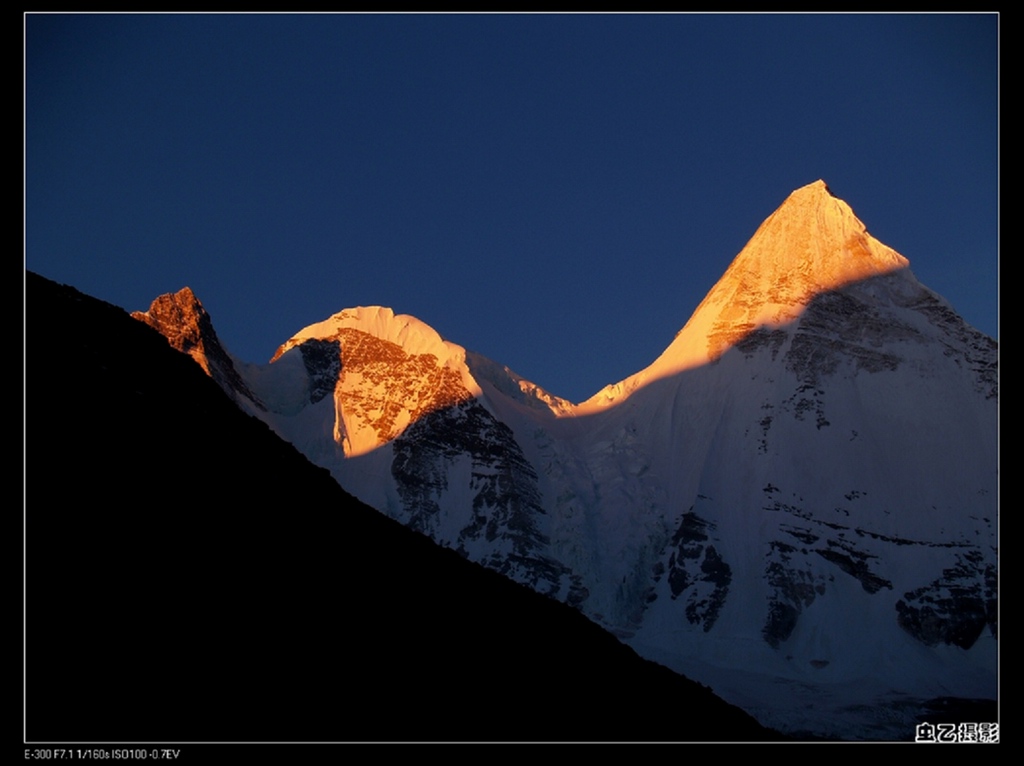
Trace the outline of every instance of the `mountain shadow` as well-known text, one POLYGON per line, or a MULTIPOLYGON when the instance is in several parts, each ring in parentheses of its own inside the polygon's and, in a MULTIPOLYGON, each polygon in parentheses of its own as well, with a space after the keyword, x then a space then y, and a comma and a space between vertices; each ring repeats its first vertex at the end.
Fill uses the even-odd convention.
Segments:
POLYGON ((708 689, 641 658, 575 610, 467 561, 355 500, 261 422, 243 413, 192 360, 172 349, 160 335, 122 310, 30 273, 26 276, 25 553, 25 737, 31 742, 634 741, 719 741, 776 739, 749 716, 715 697, 708 689))

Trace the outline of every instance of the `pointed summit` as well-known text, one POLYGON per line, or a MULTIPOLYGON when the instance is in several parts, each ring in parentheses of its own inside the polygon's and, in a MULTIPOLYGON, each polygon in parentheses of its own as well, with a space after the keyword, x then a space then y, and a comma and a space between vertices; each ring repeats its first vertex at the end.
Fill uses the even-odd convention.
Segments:
POLYGON ((695 313, 694 319, 712 305, 731 303, 745 308, 743 320, 751 325, 771 324, 776 325, 792 320, 814 295, 857 281, 907 268, 907 259, 872 237, 847 203, 833 195, 824 181, 819 180, 793 192, 758 229, 695 313))
POLYGON ((173 294, 165 294, 157 297, 146 312, 132 312, 132 317, 144 322, 165 336, 172 347, 190 355, 210 375, 209 363, 206 357, 205 346, 208 338, 217 339, 209 316, 191 289, 187 286, 173 294))
POLYGON ((909 260, 871 236, 847 203, 836 197, 821 179, 793 191, 777 210, 763 222, 664 353, 650 367, 617 384, 607 387, 589 400, 586 408, 607 406, 647 382, 713 361, 756 330, 779 328, 795 322, 816 297, 868 279, 901 272, 921 289, 909 272, 909 260))

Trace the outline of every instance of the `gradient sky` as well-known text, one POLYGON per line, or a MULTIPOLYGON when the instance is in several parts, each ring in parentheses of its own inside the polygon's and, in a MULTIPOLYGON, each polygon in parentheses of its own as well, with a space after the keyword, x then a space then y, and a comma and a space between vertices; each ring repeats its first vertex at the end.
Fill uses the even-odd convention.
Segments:
POLYGON ((421 318, 447 339, 488 356, 560 396, 579 401, 646 366, 663 350, 763 220, 795 189, 822 177, 880 240, 909 258, 914 273, 981 331, 998 338, 998 15, 29 15, 25 16, 25 267, 129 310, 146 309, 154 296, 189 286, 198 294, 228 350, 246 361, 265 362, 296 331, 347 307, 380 304, 421 318))

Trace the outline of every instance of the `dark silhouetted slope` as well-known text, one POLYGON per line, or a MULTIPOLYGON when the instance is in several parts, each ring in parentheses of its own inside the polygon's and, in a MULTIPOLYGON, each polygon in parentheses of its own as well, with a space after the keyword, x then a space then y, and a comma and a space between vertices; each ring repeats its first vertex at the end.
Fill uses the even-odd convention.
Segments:
POLYGON ((646 661, 574 610, 467 561, 361 504, 259 421, 244 414, 192 360, 172 349, 158 333, 115 307, 29 273, 26 288, 26 731, 29 741, 117 742, 427 740, 760 740, 770 736, 748 716, 713 696, 707 689, 646 661))

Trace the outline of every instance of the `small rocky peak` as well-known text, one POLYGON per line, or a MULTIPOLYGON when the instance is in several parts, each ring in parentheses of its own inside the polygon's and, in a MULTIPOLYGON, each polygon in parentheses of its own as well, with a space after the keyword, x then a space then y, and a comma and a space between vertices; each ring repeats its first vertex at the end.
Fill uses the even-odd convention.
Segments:
MULTIPOLYGON (((201 352, 205 344, 216 337, 209 315, 191 289, 187 286, 175 293, 162 295, 156 298, 147 312, 132 312, 133 317, 148 324, 166 337, 171 346, 195 357, 194 349, 201 352)), ((197 358, 201 365, 206 369, 206 364, 197 358)))
POLYGON ((210 317, 191 289, 186 286, 176 293, 162 295, 156 298, 146 312, 132 312, 132 317, 149 325, 162 334, 173 348, 190 356, 232 399, 242 395, 262 410, 266 408, 244 381, 236 369, 232 359, 219 340, 210 317))

